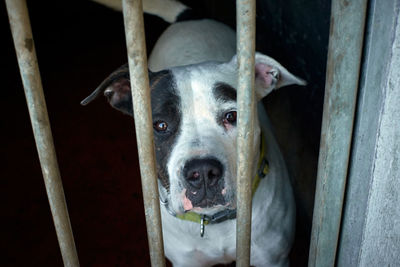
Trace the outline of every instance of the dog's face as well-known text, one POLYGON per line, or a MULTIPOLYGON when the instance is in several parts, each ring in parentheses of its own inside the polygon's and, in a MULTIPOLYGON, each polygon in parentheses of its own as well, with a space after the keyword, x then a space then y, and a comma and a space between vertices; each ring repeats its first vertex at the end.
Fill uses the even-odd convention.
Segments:
MULTIPOLYGON (((212 214, 223 209, 234 209, 236 201, 236 142, 237 130, 236 126, 237 108, 236 99, 237 77, 237 64, 235 56, 230 62, 226 63, 211 62, 174 68, 149 74, 155 147, 158 177, 164 190, 167 194, 171 209, 176 213, 192 211, 204 214, 212 214)), ((261 99, 274 89, 291 84, 304 84, 304 82, 291 74, 277 62, 265 55, 257 54, 255 69, 255 87, 257 100, 261 99)), ((109 76, 96 91, 93 95, 105 89, 104 93, 113 107, 132 116, 132 103, 128 69, 125 65, 109 76)), ((259 150, 260 130, 256 117, 255 122, 254 141, 254 162, 258 159, 259 150)))

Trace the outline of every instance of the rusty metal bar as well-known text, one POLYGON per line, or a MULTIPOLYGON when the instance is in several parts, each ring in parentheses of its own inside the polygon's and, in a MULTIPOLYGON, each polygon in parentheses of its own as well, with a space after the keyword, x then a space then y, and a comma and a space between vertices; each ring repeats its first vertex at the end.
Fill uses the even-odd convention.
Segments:
POLYGON ((50 206, 63 260, 65 266, 79 266, 78 258, 66 204, 64 193, 56 156, 43 90, 39 70, 27 7, 25 0, 6 0, 6 4, 12 33, 20 70, 35 140, 50 206))
POLYGON ((146 222, 151 262, 152 266, 165 266, 165 262, 161 224, 161 218, 158 192, 156 168, 154 148, 150 95, 145 42, 142 1, 140 0, 123 0, 123 10, 130 75, 134 113, 134 117, 136 132, 139 157, 146 222))
POLYGON ((237 174, 237 218, 236 241, 236 266, 242 267, 250 265, 251 220, 252 199, 251 184, 252 178, 251 176, 253 168, 252 164, 253 160, 248 160, 254 157, 252 156, 255 109, 254 75, 255 51, 255 0, 237 0, 237 49, 238 71, 238 123, 237 152, 238 153, 237 162, 238 167, 237 174))
POLYGON ((341 218, 352 136, 354 116, 363 43, 364 28, 366 15, 367 0, 356 0, 352 1, 342 0, 332 0, 330 38, 329 42, 323 118, 315 200, 309 260, 308 266, 334 266, 341 222, 341 218))

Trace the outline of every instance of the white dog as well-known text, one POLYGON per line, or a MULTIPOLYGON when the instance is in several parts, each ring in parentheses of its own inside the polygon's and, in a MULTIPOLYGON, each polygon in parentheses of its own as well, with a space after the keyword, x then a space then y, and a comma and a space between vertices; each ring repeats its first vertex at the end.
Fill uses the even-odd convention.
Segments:
MULTIPOLYGON (((209 266, 220 263, 229 263, 235 260, 236 248, 236 112, 237 62, 235 54, 235 33, 225 25, 211 20, 193 20, 174 23, 161 35, 154 48, 149 59, 152 112, 157 163, 165 253, 175 266, 209 266)), ((295 208, 292 190, 285 164, 272 132, 263 107, 259 105, 254 134, 253 161, 254 170, 251 242, 251 266, 285 266, 289 265, 288 256, 294 236, 295 208)), ((255 90, 258 101, 275 89, 292 84, 305 85, 304 81, 291 74, 276 61, 265 55, 256 52, 255 65, 255 90)), ((103 91, 113 107, 132 116, 132 105, 128 66, 124 65, 108 77, 82 104, 86 104, 103 91)), ((176 20, 189 9, 179 2, 162 0, 144 1, 144 11, 160 16, 171 23, 176 20)), ((97 1, 119 9, 120 1, 97 1)))

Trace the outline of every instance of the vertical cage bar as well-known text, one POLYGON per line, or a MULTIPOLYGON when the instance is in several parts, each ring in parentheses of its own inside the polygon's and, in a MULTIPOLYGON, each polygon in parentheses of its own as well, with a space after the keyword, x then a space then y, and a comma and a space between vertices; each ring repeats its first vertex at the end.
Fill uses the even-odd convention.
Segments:
POLYGON ((252 195, 251 188, 251 175, 253 167, 251 158, 253 158, 252 152, 253 144, 255 105, 254 80, 255 34, 255 0, 237 0, 237 49, 238 71, 238 123, 237 152, 238 153, 237 162, 238 167, 237 174, 237 218, 236 241, 236 265, 242 267, 250 265, 251 220, 252 195))
POLYGON ((45 184, 46 190, 60 247, 63 260, 65 266, 79 266, 78 258, 66 204, 64 193, 56 156, 43 90, 37 60, 30 23, 27 6, 25 0, 6 0, 6 4, 12 33, 20 70, 35 140, 45 184))
POLYGON ((145 214, 151 262, 152 266, 165 266, 165 262, 161 224, 161 220, 156 170, 152 121, 150 95, 144 32, 144 26, 142 4, 142 0, 123 0, 123 10, 128 57, 134 113, 134 117, 137 140, 142 186, 145 214))
POLYGON ((332 0, 330 35, 328 53, 323 120, 321 134, 321 139, 313 220, 309 259, 309 266, 334 266, 335 262, 338 239, 340 228, 345 186, 346 182, 349 160, 356 100, 363 43, 364 26, 366 14, 367 0, 356 0, 352 1, 342 0, 332 0))

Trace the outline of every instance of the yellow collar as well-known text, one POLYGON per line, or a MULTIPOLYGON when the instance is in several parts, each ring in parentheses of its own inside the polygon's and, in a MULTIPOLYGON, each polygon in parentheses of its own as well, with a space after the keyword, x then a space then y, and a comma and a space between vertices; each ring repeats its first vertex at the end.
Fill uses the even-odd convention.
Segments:
MULTIPOLYGON (((176 214, 175 216, 180 219, 195 222, 201 224, 201 228, 200 235, 203 236, 204 232, 204 225, 218 223, 230 219, 236 219, 236 209, 233 210, 224 210, 215 214, 211 216, 199 214, 194 212, 188 212, 181 214, 176 214)), ((266 176, 269 171, 269 165, 267 160, 265 156, 266 152, 266 146, 263 134, 261 134, 260 156, 259 156, 257 172, 252 182, 252 195, 253 197, 257 189, 262 178, 266 176)))

